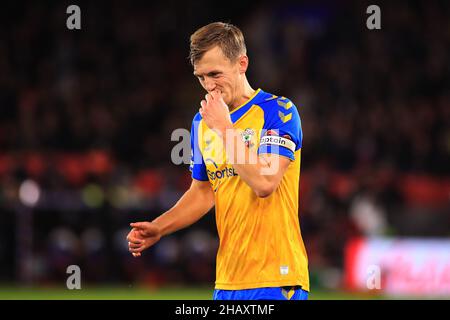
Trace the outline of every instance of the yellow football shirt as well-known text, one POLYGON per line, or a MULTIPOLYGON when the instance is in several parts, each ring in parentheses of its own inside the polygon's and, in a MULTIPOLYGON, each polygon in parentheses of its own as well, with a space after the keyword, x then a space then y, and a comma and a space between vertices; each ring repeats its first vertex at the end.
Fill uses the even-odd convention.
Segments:
POLYGON ((216 264, 216 289, 235 290, 266 287, 301 286, 304 290, 309 291, 309 280, 307 255, 301 234, 298 212, 300 168, 302 137, 301 121, 297 108, 289 99, 273 95, 258 89, 247 102, 230 113, 234 128, 242 130, 241 136, 247 147, 256 150, 258 154, 273 153, 288 157, 291 161, 277 189, 267 198, 258 198, 250 187, 242 180, 227 160, 222 141, 216 134, 206 126, 199 113, 194 118, 191 131, 191 143, 192 153, 190 169, 194 179, 210 182, 215 195, 215 209, 217 228, 220 241, 216 264))

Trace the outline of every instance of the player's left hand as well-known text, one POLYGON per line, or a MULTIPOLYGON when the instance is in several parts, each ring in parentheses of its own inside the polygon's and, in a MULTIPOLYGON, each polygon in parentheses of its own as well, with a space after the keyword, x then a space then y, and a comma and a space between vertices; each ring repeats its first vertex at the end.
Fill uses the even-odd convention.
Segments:
POLYGON ((224 101, 221 94, 219 90, 215 90, 205 95, 205 99, 200 102, 201 107, 199 110, 200 114, 208 127, 213 130, 220 134, 225 134, 226 129, 233 127, 228 107, 224 101))

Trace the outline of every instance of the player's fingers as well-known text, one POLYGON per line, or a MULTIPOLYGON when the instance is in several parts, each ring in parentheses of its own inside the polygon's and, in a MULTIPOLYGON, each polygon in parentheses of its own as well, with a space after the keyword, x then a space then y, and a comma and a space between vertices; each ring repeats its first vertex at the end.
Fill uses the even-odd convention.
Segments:
POLYGON ((129 252, 133 253, 137 253, 141 252, 146 248, 143 246, 141 246, 137 248, 129 248, 129 252))
POLYGON ((204 117, 205 119, 206 114, 205 107, 206 105, 206 101, 204 105, 202 103, 202 107, 200 109, 199 107, 199 112, 203 119, 204 117))
POLYGON ((143 237, 150 237, 157 236, 159 232, 159 228, 154 224, 152 224, 150 223, 147 227, 146 229, 139 230, 139 234, 143 237))
POLYGON ((141 239, 139 239, 133 236, 129 236, 128 238, 127 236, 127 239, 129 243, 138 244, 140 245, 143 244, 144 241, 141 239))
POLYGON ((134 247, 132 247, 129 245, 128 247, 128 251, 131 252, 137 252, 134 250, 142 249, 143 247, 143 245, 139 245, 134 247))
POLYGON ((137 229, 145 229, 149 223, 150 222, 133 222, 135 223, 130 223, 130 226, 137 229))
POLYGON ((200 103, 201 107, 204 108, 206 107, 207 103, 207 101, 206 100, 202 100, 200 103))
POLYGON ((222 94, 220 90, 219 89, 215 89, 212 94, 213 98, 216 99, 220 99, 222 98, 222 94))
POLYGON ((132 237, 133 232, 132 230, 129 234, 128 232, 127 238, 126 236, 127 241, 130 241, 131 236, 132 237))
POLYGON ((141 255, 141 253, 137 252, 139 253, 132 253, 133 257, 140 257, 141 255))
POLYGON ((128 240, 128 237, 133 236, 131 235, 135 234, 135 232, 139 229, 134 228, 133 227, 129 233, 128 232, 127 238, 128 240))
POLYGON ((140 229, 139 234, 141 237, 146 237, 147 235, 147 233, 145 231, 141 230, 140 229))
POLYGON ((128 247, 131 248, 140 248, 138 247, 142 246, 143 243, 138 243, 128 242, 128 247))
POLYGON ((204 110, 205 109, 200 108, 200 111, 199 112, 203 120, 204 119, 206 118, 206 114, 204 110))

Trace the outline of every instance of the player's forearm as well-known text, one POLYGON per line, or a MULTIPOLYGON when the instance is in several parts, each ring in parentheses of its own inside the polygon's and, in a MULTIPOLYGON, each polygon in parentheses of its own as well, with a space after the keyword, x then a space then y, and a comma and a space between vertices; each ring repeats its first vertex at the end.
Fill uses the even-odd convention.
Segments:
POLYGON ((262 197, 270 195, 274 190, 276 183, 270 173, 275 172, 271 166, 272 164, 259 157, 256 151, 246 147, 240 136, 240 133, 236 130, 231 128, 227 128, 227 131, 221 135, 228 159, 242 180, 250 186, 257 196, 262 197))
POLYGON ((196 222, 208 212, 214 206, 214 198, 207 192, 203 192, 190 188, 179 200, 172 208, 154 220, 152 222, 157 224, 160 228, 162 237, 164 236, 186 227, 196 222))

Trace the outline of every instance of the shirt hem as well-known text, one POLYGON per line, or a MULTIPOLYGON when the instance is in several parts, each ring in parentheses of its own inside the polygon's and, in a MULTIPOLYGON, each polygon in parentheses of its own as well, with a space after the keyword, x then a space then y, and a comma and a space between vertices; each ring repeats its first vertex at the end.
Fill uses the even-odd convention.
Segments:
POLYGON ((301 281, 295 280, 286 280, 282 281, 269 281, 249 283, 236 283, 232 284, 228 283, 220 283, 216 282, 215 289, 220 290, 236 290, 253 289, 267 287, 272 287, 295 286, 301 286, 303 290, 310 292, 309 291, 309 285, 305 285, 305 283, 301 281))

